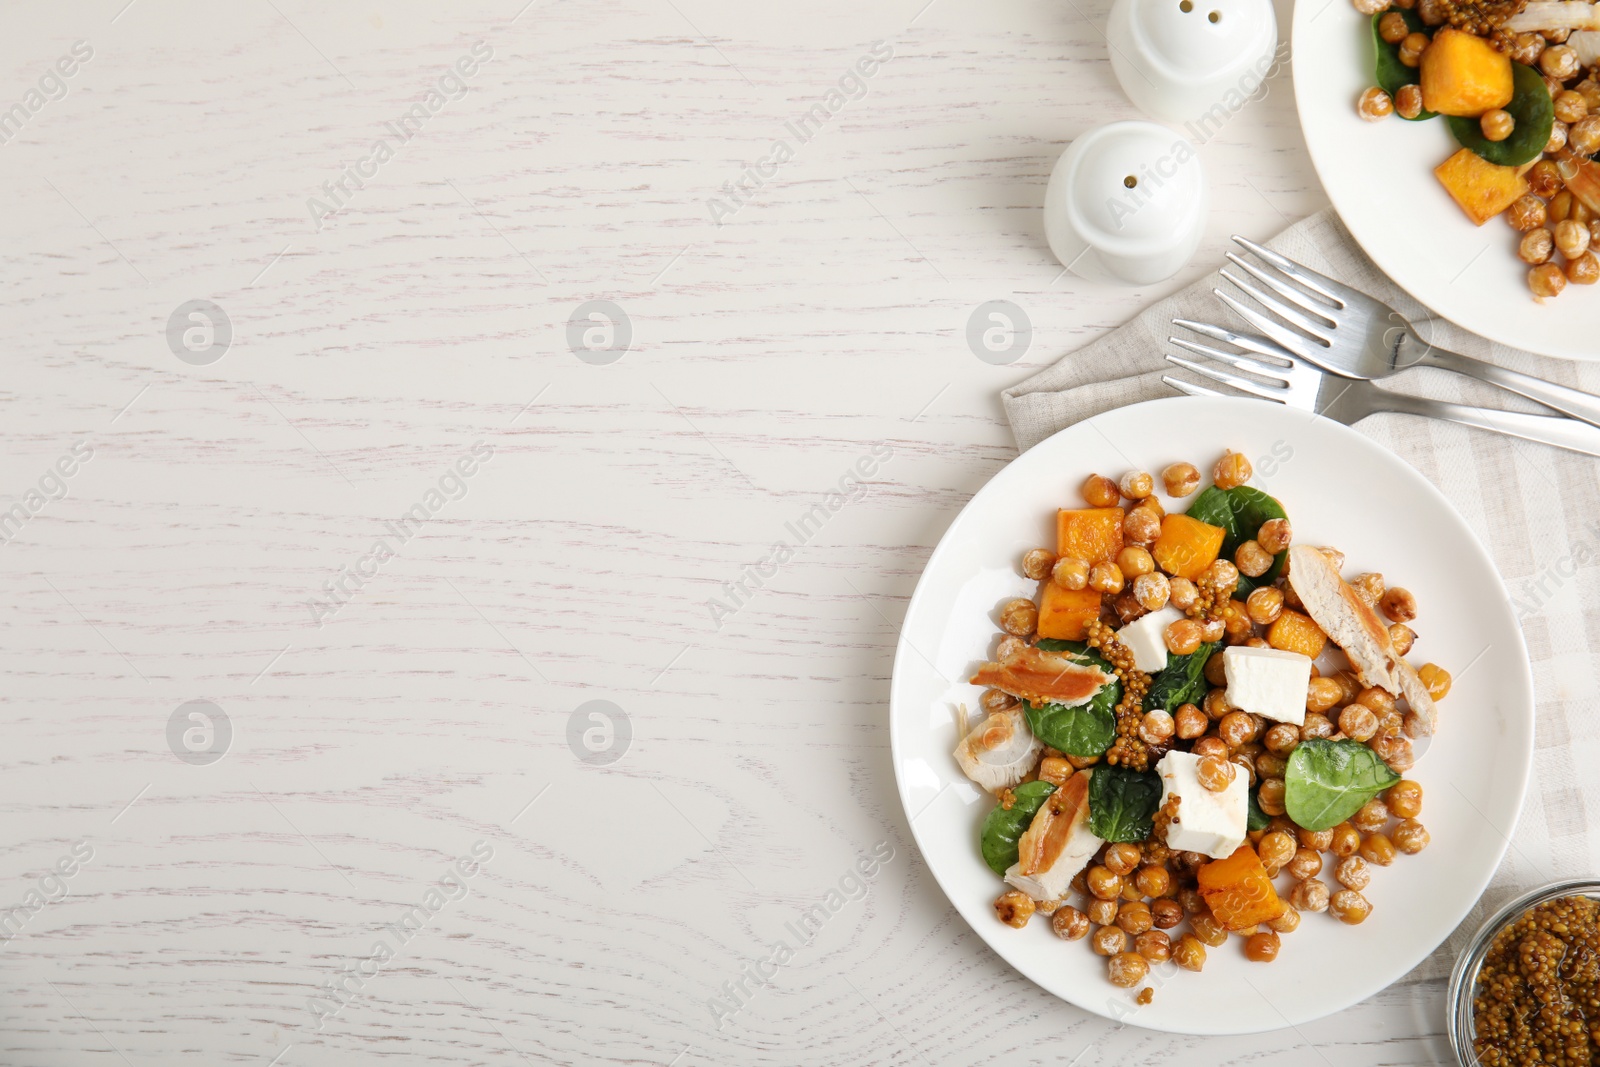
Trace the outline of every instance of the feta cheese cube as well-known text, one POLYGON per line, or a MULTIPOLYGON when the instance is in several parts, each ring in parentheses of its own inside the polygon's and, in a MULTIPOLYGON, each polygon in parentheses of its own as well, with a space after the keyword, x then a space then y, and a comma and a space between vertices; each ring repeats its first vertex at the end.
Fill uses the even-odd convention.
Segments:
POLYGON ((1230 855, 1246 840, 1248 816, 1248 777, 1240 770, 1221 793, 1209 791, 1199 782, 1198 769, 1201 758, 1192 753, 1174 750, 1157 762, 1156 769, 1163 783, 1163 805, 1174 794, 1180 798, 1177 817, 1169 824, 1166 841, 1172 850, 1198 852, 1216 860, 1230 855))
POLYGON ((1168 651, 1165 641, 1165 631, 1170 624, 1185 617, 1183 612, 1169 605, 1143 616, 1137 620, 1122 627, 1117 633, 1117 638, 1133 653, 1136 669, 1148 673, 1155 673, 1166 667, 1168 658, 1168 651))
POLYGON ((1303 654, 1275 649, 1229 646, 1223 652, 1228 701, 1235 708, 1281 722, 1303 725, 1312 661, 1303 654))

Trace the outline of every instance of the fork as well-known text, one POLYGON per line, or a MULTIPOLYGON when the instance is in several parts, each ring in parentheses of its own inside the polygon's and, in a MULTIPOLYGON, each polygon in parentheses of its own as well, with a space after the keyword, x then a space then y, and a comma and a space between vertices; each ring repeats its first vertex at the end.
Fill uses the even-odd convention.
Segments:
MULTIPOLYGON (((1390 412, 1441 419, 1600 457, 1600 428, 1566 418, 1481 408, 1391 392, 1363 379, 1343 378, 1327 373, 1270 340, 1187 319, 1173 319, 1173 324, 1255 355, 1251 356, 1178 337, 1168 337, 1171 344, 1259 377, 1251 379, 1170 353, 1164 357, 1175 365, 1249 395, 1318 414, 1351 426, 1372 414, 1390 412)), ((1166 375, 1162 381, 1188 395, 1219 396, 1228 395, 1166 375)))
POLYGON ((1232 239, 1273 269, 1262 268, 1230 251, 1226 258, 1261 284, 1255 285, 1223 267, 1221 275, 1276 316, 1271 318, 1218 288, 1212 291, 1256 330, 1289 351, 1334 374, 1354 379, 1377 380, 1417 366, 1440 368, 1497 385, 1590 424, 1600 426, 1600 397, 1436 347, 1421 339, 1409 321, 1390 306, 1235 234, 1232 239))

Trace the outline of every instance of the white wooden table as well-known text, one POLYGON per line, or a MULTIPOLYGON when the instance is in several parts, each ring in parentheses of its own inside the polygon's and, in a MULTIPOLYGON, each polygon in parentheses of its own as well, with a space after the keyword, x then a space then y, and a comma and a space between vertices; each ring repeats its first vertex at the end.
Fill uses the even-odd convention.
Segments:
POLYGON ((1101 35, 1107 0, 832 0, 775 7, 722 0, 542 0, 446 5, 100 0, 8 6, 0 18, 0 112, 19 102, 0 150, 7 370, 0 386, 0 507, 0 646, 5 726, 0 918, 0 1062, 10 1064, 1021 1064, 1411 1064, 1444 1059, 1438 984, 1400 988, 1302 1031, 1201 1041, 1120 1028, 1048 997, 994 958, 948 906, 915 851, 891 779, 885 705, 898 617, 932 546, 959 506, 1015 453, 996 394, 1215 264, 1230 232, 1264 238, 1325 203, 1297 130, 1287 72, 1201 148, 1216 202, 1204 246, 1186 273, 1160 289, 1114 292, 1064 277, 1042 241, 1039 210, 1054 157, 1090 124, 1134 114, 1114 84, 1101 35), (758 983, 744 970, 879 843, 892 857, 795 958, 758 983), (728 593, 875 445, 893 450, 854 499, 733 604, 728 593), (993 299, 1022 306, 1034 328, 1025 356, 1003 367, 976 359, 965 338, 972 310, 993 299), (828 111, 828 93, 878 42, 885 60, 828 111), (597 299, 627 315, 573 335, 568 318, 597 299), (750 996, 719 1028, 709 1002, 743 979, 750 996))

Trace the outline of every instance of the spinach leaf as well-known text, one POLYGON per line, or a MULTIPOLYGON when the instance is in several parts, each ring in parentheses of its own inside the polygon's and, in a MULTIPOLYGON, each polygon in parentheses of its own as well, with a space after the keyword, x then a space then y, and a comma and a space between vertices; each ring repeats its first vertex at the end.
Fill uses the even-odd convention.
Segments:
POLYGON ((983 858, 990 868, 1003 877, 1007 869, 1019 860, 1019 839, 1027 829, 1038 810, 1056 787, 1048 782, 1037 780, 1020 785, 1014 790, 1015 801, 1009 810, 997 805, 986 818, 981 831, 980 845, 983 858))
POLYGON ((1285 773, 1285 803, 1287 814, 1298 825, 1312 831, 1328 830, 1352 816, 1369 799, 1400 780, 1400 776, 1391 769, 1367 746, 1351 740, 1314 739, 1300 744, 1290 756, 1285 773))
POLYGON ((1270 817, 1259 807, 1258 788, 1250 790, 1248 794, 1247 829, 1252 832, 1266 829, 1270 823, 1270 817))
POLYGON ((1184 703, 1200 704, 1208 687, 1203 671, 1206 662, 1219 646, 1215 643, 1204 644, 1193 653, 1181 656, 1169 656, 1167 666, 1153 677, 1143 705, 1146 711, 1160 709, 1171 713, 1184 703))
MULTIPOLYGON (((1084 758, 1102 755, 1115 740, 1115 708, 1121 696, 1120 681, 1113 680, 1100 688, 1086 704, 1074 706, 1047 704, 1036 706, 1024 701, 1023 710, 1031 730, 1042 742, 1072 756, 1084 758)), ((1080 662, 1096 666, 1109 675, 1113 672, 1110 663, 1081 642, 1045 639, 1036 644, 1043 651, 1067 653, 1080 662)))
POLYGON ((1451 131, 1457 141, 1490 163, 1515 167, 1539 158, 1549 138, 1554 122, 1553 104, 1548 88, 1539 72, 1533 68, 1519 63, 1513 63, 1514 96, 1505 108, 1516 122, 1513 131, 1504 141, 1490 141, 1484 136, 1478 119, 1451 116, 1448 121, 1451 131))
MULTIPOLYGON (((1226 531, 1221 553, 1222 558, 1232 559, 1239 545, 1256 537, 1261 525, 1271 519, 1287 519, 1287 514, 1276 499, 1250 486, 1243 485, 1224 490, 1211 485, 1199 495, 1185 514, 1204 522, 1221 527, 1226 531)), ((1287 550, 1277 555, 1271 568, 1260 577, 1252 578, 1241 574, 1235 596, 1241 600, 1257 587, 1272 584, 1282 573, 1287 561, 1287 550)))
POLYGON ((1141 842, 1149 837, 1153 829, 1153 818, 1160 806, 1163 788, 1159 775, 1152 771, 1141 772, 1118 766, 1095 766, 1089 782, 1090 827, 1093 833, 1108 842, 1141 842))
MULTIPOLYGON (((1392 97, 1406 84, 1418 84, 1420 75, 1417 69, 1405 66, 1399 59, 1399 45, 1385 42, 1378 31, 1382 13, 1373 16, 1371 23, 1371 34, 1375 49, 1375 82, 1392 97)), ((1397 9, 1405 20, 1410 32, 1430 33, 1415 10, 1397 9)), ((1436 113, 1423 109, 1414 121, 1420 121, 1436 117, 1436 113)))

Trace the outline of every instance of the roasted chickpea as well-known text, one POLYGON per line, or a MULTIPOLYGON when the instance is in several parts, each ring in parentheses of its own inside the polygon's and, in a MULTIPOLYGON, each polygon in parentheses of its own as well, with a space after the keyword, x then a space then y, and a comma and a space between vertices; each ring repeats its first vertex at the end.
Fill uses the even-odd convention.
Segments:
POLYGON ((1356 697, 1357 702, 1367 707, 1380 717, 1397 711, 1394 697, 1384 689, 1370 685, 1360 690, 1356 697))
POLYGON ((1245 601, 1247 615, 1253 623, 1265 626, 1274 622, 1281 616, 1283 608, 1283 596, 1280 590, 1272 586, 1262 586, 1252 591, 1245 601))
POLYGON ((1195 934, 1184 934, 1172 948, 1172 961, 1184 970, 1198 972, 1203 969, 1206 958, 1205 946, 1195 934))
POLYGON ((1202 581, 1209 584, 1216 590, 1230 589, 1237 584, 1239 577, 1239 571, 1234 564, 1224 559, 1219 558, 1211 563, 1202 574, 1202 581))
POLYGON ((1144 715, 1140 724, 1139 733, 1142 740, 1151 745, 1163 745, 1174 736, 1176 728, 1174 717, 1169 713, 1160 709, 1153 709, 1144 715))
POLYGON ((1141 505, 1130 510, 1123 519, 1124 539, 1133 544, 1143 546, 1153 544, 1160 534, 1161 519, 1154 509, 1146 505, 1141 505))
POLYGON ((1301 912, 1319 913, 1324 911, 1329 907, 1330 894, 1327 885, 1314 877, 1298 882, 1292 889, 1289 896, 1290 903, 1301 912))
POLYGON ((1300 727, 1290 723, 1277 723, 1265 731, 1263 742, 1268 751, 1279 757, 1287 757, 1300 744, 1300 727))
POLYGON ((1548 43, 1553 44, 1558 44, 1566 42, 1570 36, 1571 30, 1566 28, 1550 29, 1539 31, 1548 43))
POLYGON ((1227 942, 1228 932, 1213 916, 1206 914, 1193 914, 1190 918, 1190 925, 1195 937, 1204 944, 1211 947, 1219 947, 1227 942))
POLYGON ((1416 854, 1426 848, 1431 838, 1424 826, 1414 818, 1407 818, 1397 825, 1392 836, 1392 845, 1399 851, 1406 854, 1416 854))
POLYGON ((1092 933, 1090 939, 1092 949, 1096 954, 1109 957, 1117 955, 1125 951, 1127 943, 1127 934, 1121 929, 1115 925, 1101 927, 1092 933))
POLYGON ((1045 549, 1032 549, 1024 555, 1021 568, 1024 575, 1032 580, 1042 580, 1049 577, 1057 558, 1055 553, 1045 549))
POLYGON ((1280 934, 1293 932, 1299 927, 1301 920, 1300 912, 1290 903, 1280 916, 1265 923, 1270 930, 1280 934))
POLYGON ((1038 615, 1037 607, 1031 599, 1019 598, 1007 602, 1000 608, 999 619, 1000 626, 1006 633, 1020 637, 1026 637, 1033 634, 1037 623, 1038 615))
POLYGON ((1544 153, 1552 155, 1558 153, 1567 145, 1569 137, 1569 128, 1565 123, 1553 122, 1550 136, 1544 148, 1544 153))
POLYGON ((1412 741, 1407 737, 1399 726, 1380 728, 1379 732, 1367 742, 1369 748, 1394 770, 1403 773, 1415 765, 1415 751, 1412 741))
POLYGON ((1122 496, 1132 500, 1142 500, 1152 494, 1154 485, 1153 478, 1148 472, 1140 471, 1130 471, 1123 474, 1119 480, 1118 487, 1122 496))
POLYGON ((1085 908, 1088 918, 1094 923, 1104 926, 1113 925, 1121 905, 1119 899, 1102 900, 1097 898, 1090 899, 1085 908))
POLYGON ((1407 655, 1413 647, 1417 635, 1411 628, 1403 623, 1395 623, 1388 628, 1388 635, 1392 645, 1398 655, 1403 656, 1407 655))
POLYGON ((1335 707, 1344 691, 1336 679, 1325 677, 1313 677, 1308 684, 1307 691, 1306 706, 1309 711, 1324 712, 1335 707))
POLYGON ((1261 525, 1258 530, 1256 539, 1261 548, 1271 554, 1275 555, 1284 551, 1289 547, 1292 539, 1292 527, 1288 519, 1270 519, 1261 525))
POLYGON ((1379 21, 1378 31, 1380 36, 1387 44, 1398 44, 1411 32, 1404 17, 1397 11, 1388 11, 1379 21))
POLYGON ((996 689, 991 689, 986 691, 980 699, 980 706, 986 712, 991 714, 1007 710, 1019 704, 1017 698, 1010 694, 996 689))
POLYGON ((1175 714, 1171 716, 1172 734, 1183 740, 1191 740, 1203 735, 1209 724, 1207 717, 1194 704, 1184 704, 1177 709, 1175 714))
MULTIPOLYGON (((1400 43, 1398 47, 1398 59, 1406 66, 1415 68, 1420 65, 1420 57, 1430 42, 1426 34, 1418 32, 1408 34, 1400 43)), ((1374 91, 1369 88, 1368 93, 1374 91)))
POLYGON ((1115 843, 1107 848, 1102 862, 1105 868, 1118 877, 1129 874, 1135 870, 1141 858, 1141 851, 1137 845, 1129 843, 1115 843))
POLYGON ((1172 945, 1169 935, 1158 928, 1139 935, 1135 938, 1134 948, 1137 953, 1151 963, 1165 963, 1172 957, 1172 945))
POLYGON ((1166 467, 1162 472, 1163 484, 1168 495, 1179 498, 1186 497, 1198 489, 1201 479, 1200 471, 1192 464, 1185 462, 1177 462, 1166 467))
POLYGON ((1327 715, 1313 711, 1307 711, 1303 725, 1300 729, 1301 741, 1327 739, 1337 732, 1334 724, 1327 715))
POLYGON ((1100 900, 1112 900, 1119 896, 1122 886, 1122 878, 1104 866, 1097 865, 1089 868, 1086 883, 1089 894, 1100 900))
POLYGON ((1394 844, 1388 836, 1381 832, 1375 832, 1365 838, 1362 843, 1359 855, 1370 863, 1380 866, 1390 866, 1393 862, 1396 850, 1394 844))
POLYGON ((1217 732, 1219 737, 1233 749, 1237 749, 1242 745, 1255 740, 1261 734, 1261 721, 1250 713, 1236 710, 1228 713, 1220 720, 1217 732))
POLYGON ((1408 779, 1402 779, 1389 789, 1384 795, 1391 815, 1401 819, 1415 819, 1420 813, 1422 808, 1423 790, 1419 782, 1408 779))
POLYGON ((1230 489, 1245 483, 1252 477, 1253 469, 1247 457, 1240 453, 1228 451, 1218 460, 1213 469, 1213 481, 1219 489, 1230 489))
POLYGON ((1271 868, 1282 869, 1294 858, 1297 851, 1295 840, 1290 834, 1279 831, 1267 832, 1255 848, 1263 864, 1271 868))
POLYGON ((1340 921, 1350 925, 1357 925, 1364 921, 1371 913, 1371 905, 1361 893, 1352 889, 1342 889, 1332 895, 1329 902, 1329 909, 1340 921))
POLYGON ((1570 259, 1577 258, 1589 250, 1590 234, 1588 226, 1569 218, 1557 223, 1554 232, 1554 244, 1562 255, 1570 259))
POLYGON ((1354 855, 1358 852, 1361 841, 1361 834, 1348 821, 1337 825, 1330 831, 1332 835, 1328 848, 1334 855, 1341 858, 1354 855))
POLYGON ((1275 561, 1273 555, 1267 552, 1254 540, 1249 540, 1240 545, 1236 551, 1234 561, 1239 572, 1253 578, 1263 575, 1270 569, 1275 561))
POLYGON ((1120 569, 1114 562, 1102 561, 1091 565, 1088 584, 1090 588, 1105 594, 1116 594, 1122 592, 1124 585, 1124 578, 1120 569))
POLYGON ((1117 483, 1106 477, 1096 474, 1091 474, 1082 485, 1081 492, 1086 502, 1093 507, 1110 507, 1116 505, 1121 498, 1117 483))
POLYGON ((1271 931, 1262 931, 1249 936, 1246 942, 1245 949, 1246 958, 1254 962, 1271 962, 1277 958, 1281 942, 1278 934, 1271 931))
POLYGON ((996 646, 995 658, 1002 661, 1019 653, 1028 646, 1027 642, 1020 638, 1010 635, 1006 635, 1000 639, 996 646))
POLYGON ((1130 988, 1144 980, 1148 973, 1149 963, 1142 955, 1136 952, 1122 952, 1112 957, 1108 963, 1108 978, 1113 985, 1124 988, 1130 988))
POLYGON ((1518 34, 1513 38, 1509 54, 1514 61, 1529 66, 1536 65, 1547 43, 1539 33, 1524 32, 1518 34))
POLYGON ((1165 606, 1170 598, 1170 582, 1166 575, 1159 572, 1154 572, 1139 575, 1134 581, 1132 588, 1133 595, 1140 606, 1148 611, 1155 611, 1165 606))
POLYGON ((1176 899, 1186 914, 1205 914, 1209 912, 1203 897, 1195 887, 1179 889, 1176 899))
POLYGON ((1334 879, 1344 887, 1360 891, 1367 887, 1371 879, 1371 873, 1366 860, 1360 855, 1351 855, 1338 860, 1333 869, 1334 879))
POLYGON ((1498 142, 1506 140, 1511 134, 1515 127, 1515 121, 1512 115, 1503 109, 1496 108, 1485 112, 1480 118, 1479 122, 1481 131, 1484 137, 1491 142, 1498 142))
POLYGON ((1015 890, 1011 890, 1000 895, 994 902, 994 909, 998 918, 1007 925, 1016 928, 1024 927, 1035 911, 1035 903, 1027 895, 1015 890))
POLYGON ((1270 816, 1283 815, 1285 811, 1285 782, 1279 778, 1270 778, 1261 780, 1257 794, 1258 804, 1263 812, 1270 816))
POLYGON ((1176 900, 1168 898, 1162 898, 1153 901, 1151 905, 1152 916, 1155 927, 1162 930, 1174 928, 1183 920, 1184 914, 1183 906, 1176 900))
POLYGON ((1119 911, 1116 920, 1116 925, 1131 936, 1136 936, 1150 930, 1154 924, 1149 906, 1141 901, 1123 903, 1119 911))
POLYGON ((1548 159, 1541 159, 1532 166, 1524 176, 1529 183, 1531 192, 1547 199, 1554 196, 1563 186, 1563 182, 1555 162, 1548 159))
POLYGON ((1062 906, 1051 917, 1051 927, 1056 936, 1068 941, 1078 941, 1088 935, 1090 928, 1090 921, 1084 913, 1070 906, 1062 906))
POLYGON ((1208 755, 1200 759, 1196 772, 1200 784, 1210 792, 1225 792, 1236 776, 1235 765, 1222 758, 1208 755))
POLYGON ((1180 611, 1187 611, 1194 606, 1198 598, 1198 589, 1190 579, 1179 577, 1171 577, 1169 581, 1170 594, 1169 603, 1180 611))
POLYGON ((1194 743, 1191 750, 1194 755, 1202 758, 1211 756, 1226 761, 1229 757, 1228 747, 1221 739, 1214 736, 1204 736, 1194 743))
POLYGON ((1447 12, 1444 5, 1443 0, 1416 0, 1415 10, 1426 26, 1440 26, 1447 18, 1447 12))
POLYGON ((1557 120, 1570 124, 1579 122, 1588 115, 1588 106, 1583 96, 1575 91, 1565 90, 1556 95, 1553 100, 1554 115, 1557 120))
POLYGON ((1389 817, 1387 806, 1383 800, 1377 797, 1372 797, 1350 819, 1351 825, 1363 834, 1375 833, 1385 826, 1389 817))
POLYGON ((1090 575, 1090 564, 1081 558, 1061 557, 1052 567, 1052 580, 1064 589, 1076 591, 1087 587, 1090 575))
POLYGON ((1578 74, 1580 67, 1578 55, 1574 49, 1564 44, 1549 46, 1541 53, 1538 63, 1539 69, 1548 77, 1564 81, 1572 78, 1578 74))
POLYGON ((1180 619, 1170 624, 1165 630, 1164 637, 1169 652, 1175 655, 1187 655, 1196 651, 1202 642, 1203 631, 1200 624, 1188 619, 1180 619))
POLYGON ((1433 663, 1425 663, 1418 671, 1421 680, 1428 691, 1431 698, 1436 701, 1442 700, 1449 693, 1452 681, 1449 672, 1433 663))
POLYGON ((1135 881, 1140 891, 1147 897, 1158 898, 1166 896, 1172 888, 1172 881, 1170 873, 1164 865, 1151 864, 1139 868, 1135 881))
POLYGON ((1415 596, 1408 590, 1401 587, 1391 587, 1382 594, 1378 605, 1391 622, 1402 623, 1413 621, 1417 616, 1417 604, 1415 596))
POLYGON ((1529 194, 1525 194, 1512 203, 1505 216, 1512 227, 1519 232, 1527 232, 1545 225, 1548 215, 1546 203, 1538 197, 1529 194))
POLYGON ((1319 852, 1313 849, 1303 847, 1298 849, 1293 857, 1285 868, 1292 877, 1298 881, 1316 877, 1322 871, 1323 861, 1319 852))
POLYGON ((1574 284, 1591 285, 1600 280, 1600 258, 1592 249, 1566 263, 1565 272, 1568 280, 1574 284))
POLYGON ((1419 84, 1409 83, 1401 86, 1393 95, 1392 100, 1395 113, 1408 120, 1416 120, 1424 110, 1422 93, 1419 84))
POLYGON ((1574 152, 1586 155, 1591 155, 1600 150, 1600 114, 1587 116, 1573 125, 1568 133, 1568 144, 1574 152))

